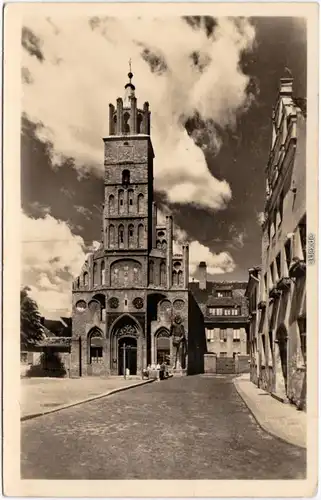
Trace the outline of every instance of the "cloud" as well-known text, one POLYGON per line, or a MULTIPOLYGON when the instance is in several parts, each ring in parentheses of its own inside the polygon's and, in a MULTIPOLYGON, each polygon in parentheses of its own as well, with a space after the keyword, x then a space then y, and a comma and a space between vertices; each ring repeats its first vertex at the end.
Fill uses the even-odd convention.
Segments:
POLYGON ((256 218, 257 222, 261 227, 264 222, 265 218, 265 216, 264 212, 260 211, 262 212, 257 212, 256 214, 256 218))
POLYGON ((30 287, 32 296, 37 302, 41 313, 49 318, 57 318, 61 316, 70 314, 71 304, 71 287, 73 279, 78 275, 85 260, 85 247, 83 239, 79 236, 75 236, 66 222, 58 220, 47 214, 42 218, 31 218, 22 212, 22 284, 30 287))
POLYGON ((29 203, 28 209, 33 213, 31 214, 38 216, 42 216, 48 214, 50 214, 51 210, 51 208, 45 205, 43 205, 37 201, 36 201, 29 203))
POLYGON ((75 205, 75 207, 76 211, 82 215, 88 220, 90 220, 92 216, 92 214, 90 210, 80 205, 75 205))
POLYGON ((197 241, 192 241, 189 246, 190 252, 190 272, 191 276, 197 275, 197 267, 201 261, 205 261, 207 265, 207 273, 213 275, 217 274, 221 274, 233 272, 235 268, 235 264, 233 259, 231 255, 227 252, 221 252, 217 254, 212 252, 209 248, 197 241))
POLYGON ((156 155, 155 162, 155 189, 166 194, 169 201, 184 204, 192 204, 216 211, 224 208, 231 198, 231 189, 226 181, 216 179, 208 170, 204 153, 210 150, 216 153, 222 144, 217 127, 234 127, 236 114, 250 106, 252 97, 247 95, 248 78, 240 69, 240 58, 243 51, 251 49, 255 34, 254 29, 248 21, 240 19, 221 18, 211 22, 187 21, 182 18, 150 19, 109 18, 105 19, 69 18, 46 19, 38 16, 25 19, 22 65, 29 76, 23 83, 23 110, 31 121, 37 124, 36 132, 39 139, 50 146, 52 164, 59 167, 66 158, 71 158, 80 176, 86 171, 93 171, 101 176, 103 172, 103 151, 101 138, 108 134, 108 102, 114 102, 123 93, 129 54, 132 60, 137 97, 140 107, 145 99, 150 102, 152 114, 152 138, 156 155), (185 123, 196 115, 200 123, 190 137, 186 131, 185 123))
POLYGON ((247 238, 247 232, 244 230, 238 231, 238 229, 233 225, 235 224, 231 224, 229 230, 229 232, 231 236, 231 241, 228 245, 229 247, 241 249, 243 248, 245 243, 245 239, 247 238))
MULTIPOLYGON (((210 248, 195 240, 192 240, 187 232, 183 229, 176 225, 174 220, 173 233, 173 253, 180 254, 182 253, 182 245, 188 243, 189 245, 189 262, 190 280, 192 277, 197 278, 197 269, 200 261, 206 261, 208 274, 221 274, 233 272, 236 266, 232 256, 227 252, 214 253, 210 248)), ((166 216, 170 213, 169 209, 163 205, 161 209, 158 209, 157 216, 157 220, 158 224, 164 224, 166 220, 166 216)), ((235 238, 239 244, 244 244, 241 233, 235 238)))

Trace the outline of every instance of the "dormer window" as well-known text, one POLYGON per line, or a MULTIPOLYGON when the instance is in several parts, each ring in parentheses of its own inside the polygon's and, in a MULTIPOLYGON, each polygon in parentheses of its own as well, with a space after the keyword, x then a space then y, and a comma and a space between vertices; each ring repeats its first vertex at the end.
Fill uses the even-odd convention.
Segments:
POLYGON ((232 291, 230 290, 217 290, 214 295, 214 296, 219 298, 228 297, 232 297, 232 291))

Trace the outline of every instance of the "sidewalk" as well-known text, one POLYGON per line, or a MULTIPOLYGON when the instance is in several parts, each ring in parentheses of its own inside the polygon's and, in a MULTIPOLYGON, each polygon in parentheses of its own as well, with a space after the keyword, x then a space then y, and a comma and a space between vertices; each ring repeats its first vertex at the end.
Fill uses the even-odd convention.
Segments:
POLYGON ((83 377, 78 379, 64 378, 25 378, 21 379, 20 397, 21 420, 25 420, 48 413, 56 411, 88 401, 112 394, 113 393, 152 382, 152 380, 142 380, 137 377, 131 377, 126 380, 120 377, 101 378, 97 377, 83 377))
POLYGON ((245 374, 234 379, 234 384, 237 391, 244 401, 260 426, 266 431, 273 435, 278 437, 294 445, 305 448, 306 444, 307 416, 305 412, 297 410, 294 406, 282 403, 270 396, 269 394, 252 383, 249 378, 249 374, 245 374))

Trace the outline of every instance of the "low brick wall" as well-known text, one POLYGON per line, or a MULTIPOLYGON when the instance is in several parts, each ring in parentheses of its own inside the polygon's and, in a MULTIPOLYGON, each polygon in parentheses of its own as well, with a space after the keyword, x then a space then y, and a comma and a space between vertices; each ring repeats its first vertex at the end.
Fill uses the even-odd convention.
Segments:
POLYGON ((208 353, 204 355, 204 373, 221 374, 230 374, 249 373, 250 369, 249 356, 245 355, 232 357, 219 357, 214 353, 208 353))

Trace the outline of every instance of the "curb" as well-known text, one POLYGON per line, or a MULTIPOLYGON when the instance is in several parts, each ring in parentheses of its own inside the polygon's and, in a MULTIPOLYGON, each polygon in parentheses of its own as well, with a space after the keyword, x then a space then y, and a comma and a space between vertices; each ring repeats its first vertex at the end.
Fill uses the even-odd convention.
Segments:
POLYGON ((85 403, 93 401, 120 392, 140 386, 150 383, 154 382, 154 379, 152 379, 143 381, 130 385, 118 388, 113 389, 104 393, 94 396, 80 400, 75 401, 61 406, 40 412, 23 416, 20 419, 21 422, 33 419, 38 417, 47 415, 56 412, 85 403))
POLYGON ((291 445, 305 450, 307 449, 307 446, 294 441, 286 436, 282 435, 282 436, 271 428, 271 427, 261 420, 259 418, 252 408, 252 405, 250 405, 249 400, 250 398, 246 395, 245 391, 241 388, 238 382, 238 377, 233 379, 234 386, 239 395, 242 399, 245 404, 258 425, 266 432, 270 435, 279 440, 283 442, 286 442, 291 445))

